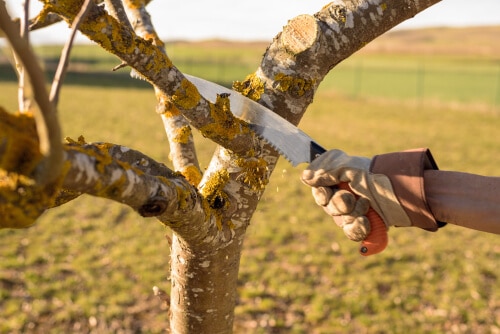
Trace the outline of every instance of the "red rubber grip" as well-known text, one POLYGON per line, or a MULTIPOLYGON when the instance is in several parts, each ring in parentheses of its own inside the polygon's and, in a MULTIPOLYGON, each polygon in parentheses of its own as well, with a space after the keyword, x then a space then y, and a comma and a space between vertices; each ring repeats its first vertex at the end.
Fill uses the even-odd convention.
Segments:
MULTIPOLYGON (((365 240, 363 240, 359 249, 359 253, 364 256, 368 256, 382 252, 388 245, 388 239, 387 228, 385 224, 380 216, 374 209, 370 207, 366 215, 366 216, 370 223, 371 230, 365 240)), ((337 185, 341 189, 349 191, 353 193, 347 182, 343 182, 337 185)), ((357 195, 354 196, 358 197, 357 195)))

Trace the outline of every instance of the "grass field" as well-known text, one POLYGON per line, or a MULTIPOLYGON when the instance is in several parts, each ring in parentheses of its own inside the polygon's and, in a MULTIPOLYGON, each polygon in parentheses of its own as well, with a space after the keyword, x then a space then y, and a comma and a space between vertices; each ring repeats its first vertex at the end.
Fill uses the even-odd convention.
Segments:
MULTIPOLYGON (((500 333, 500 245, 498 236, 449 226, 436 234, 414 229, 391 229, 388 249, 381 254, 368 258, 359 257, 356 243, 348 241, 333 223, 314 205, 308 189, 299 182, 300 170, 281 160, 249 228, 241 263, 239 297, 236 313, 235 333, 500 333)), ((145 219, 117 203, 85 196, 59 208, 48 211, 33 228, 25 230, 0 230, 0 333, 140 333, 161 333, 168 323, 168 309, 151 293, 154 285, 168 291, 169 251, 165 235, 171 233, 153 219, 145 219)), ((344 63, 326 79, 300 126, 326 147, 340 148, 351 154, 370 156, 383 152, 423 146, 430 146, 441 168, 490 175, 500 175, 500 113, 492 95, 464 98, 477 82, 451 80, 461 87, 435 97, 427 87, 421 103, 413 96, 381 87, 386 85, 417 87, 410 70, 401 71, 397 80, 390 76, 382 81, 376 68, 411 68, 420 57, 425 57, 425 68, 452 72, 467 62, 467 70, 484 77, 492 86, 498 73, 498 53, 457 55, 444 52, 434 59, 418 48, 414 54, 392 53, 374 49, 359 54, 344 63), (361 89, 342 88, 354 84, 346 73, 357 70, 358 63, 365 67, 361 89), (371 94, 368 82, 373 82, 381 90, 371 94)), ((138 149, 160 161, 167 161, 168 147, 160 120, 154 111, 154 94, 144 83, 125 79, 125 72, 111 74, 104 72, 118 63, 114 58, 87 47, 78 47, 75 53, 76 61, 62 92, 60 111, 64 134, 74 138, 82 134, 90 141, 110 141, 138 149)), ((241 79, 257 67, 265 45, 232 46, 224 43, 196 45, 178 43, 169 48, 172 58, 186 71, 225 83, 241 79), (219 70, 220 59, 229 64, 219 70), (200 59, 196 65, 190 59, 200 59)), ((11 76, 2 68, 0 86, 0 105, 15 110, 16 88, 11 76)), ((214 146, 198 138, 201 159, 206 165, 214 146)), ((444 76, 426 74, 425 79, 440 87, 444 76)), ((54 48, 39 50, 48 58, 54 57, 54 48)))

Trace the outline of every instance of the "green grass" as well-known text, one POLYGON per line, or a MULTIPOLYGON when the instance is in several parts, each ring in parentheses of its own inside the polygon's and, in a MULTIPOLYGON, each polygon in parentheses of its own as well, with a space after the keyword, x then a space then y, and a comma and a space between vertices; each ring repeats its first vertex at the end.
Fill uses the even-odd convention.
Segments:
MULTIPOLYGON (((342 333, 347 332, 392 333, 409 332, 415 333, 450 332, 459 327, 459 332, 488 332, 499 326, 498 281, 497 262, 500 258, 497 236, 450 226, 436 234, 414 229, 391 229, 389 248, 384 253, 365 259, 357 255, 357 245, 349 241, 324 214, 308 201, 309 191, 298 182, 301 168, 293 169, 283 161, 278 167, 251 225, 242 264, 242 300, 237 313, 249 323, 256 319, 282 325, 284 332, 342 333), (275 306, 271 312, 259 305, 258 299, 273 300, 275 306)), ((336 95, 320 94, 301 126, 327 147, 338 147, 352 153, 368 156, 381 152, 421 146, 431 146, 442 169, 453 169, 498 176, 500 159, 494 154, 500 149, 500 143, 496 134, 500 120, 496 115, 444 109, 428 109, 420 110, 395 103, 364 103, 344 99, 336 95)), ((263 334, 271 331, 262 329, 263 334)))
MULTIPOLYGON (((294 168, 284 161, 280 161, 249 228, 241 261, 239 295, 235 327, 235 333, 445 333, 494 333, 500 330, 500 292, 498 263, 500 255, 497 236, 449 226, 436 234, 409 228, 391 229, 388 249, 381 254, 366 259, 357 254, 357 244, 347 240, 341 231, 314 204, 308 189, 299 182, 302 167, 294 168)), ((151 293, 154 285, 168 291, 169 261, 168 231, 153 219, 143 219, 124 206, 105 200, 84 196, 74 201, 47 212, 34 227, 24 230, 0 230, 0 333, 125 332, 160 332, 168 325, 168 309, 151 293)), ((341 82, 331 86, 328 77, 300 125, 325 147, 340 148, 351 154, 369 156, 384 152, 422 146, 430 146, 441 168, 491 175, 500 175, 499 113, 488 99, 456 107, 447 102, 460 100, 468 88, 443 97, 442 103, 427 101, 419 105, 402 94, 359 94, 355 100, 349 90, 341 91, 341 82)), ((106 55, 97 53, 104 63, 86 60, 87 68, 103 75, 102 86, 91 87, 87 78, 78 84, 79 71, 74 72, 75 81, 63 88, 60 111, 64 134, 75 138, 82 134, 90 141, 111 141, 138 149, 161 161, 168 161, 168 148, 160 118, 154 113, 154 92, 120 76, 101 72, 116 63, 106 55)), ((239 79, 256 68, 263 50, 253 48, 240 57, 237 50, 206 50, 207 58, 196 74, 217 80, 211 58, 239 59, 225 68, 227 75, 221 82, 239 79), (250 67, 243 73, 240 58, 250 67)), ((15 110, 16 90, 13 81, 0 81, 0 105, 15 110)), ((399 56, 389 61, 372 56, 369 68, 390 66, 408 69, 414 60, 399 56)), ((174 61, 189 63, 186 59, 202 57, 206 51, 183 47, 171 51, 174 61)), ((214 145, 198 140, 203 163, 208 163, 214 145)), ((456 67, 456 60, 440 58, 438 63, 426 63, 426 68, 456 67)), ((372 70, 363 74, 367 81, 377 82, 379 72, 372 70)), ((77 50, 77 56, 84 60, 91 54, 85 48, 77 50)), ((468 67, 475 70, 487 66, 479 60, 468 67)), ((412 76, 408 75, 407 86, 413 86, 412 76)), ((361 62, 368 67, 368 59, 361 62)))
POLYGON ((394 99, 416 101, 420 104, 439 101, 443 103, 461 103, 489 105, 500 109, 500 62, 489 59, 453 56, 444 58, 440 57, 396 55, 375 55, 362 53, 345 61, 335 68, 324 81, 322 88, 327 90, 332 89, 352 97, 379 97, 394 99))

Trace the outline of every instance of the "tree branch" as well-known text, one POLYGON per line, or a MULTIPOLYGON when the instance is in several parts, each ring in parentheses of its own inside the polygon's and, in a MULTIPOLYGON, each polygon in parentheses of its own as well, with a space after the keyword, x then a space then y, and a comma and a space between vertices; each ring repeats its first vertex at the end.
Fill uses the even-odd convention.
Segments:
POLYGON ((329 71, 339 63, 353 54, 374 39, 400 23, 439 1, 435 0, 416 1, 396 0, 383 1, 379 0, 367 1, 352 0, 332 2, 323 8, 313 16, 309 15, 300 15, 290 20, 281 33, 277 35, 273 42, 268 49, 257 72, 252 76, 241 86, 247 90, 259 92, 258 97, 260 103, 264 104, 294 124, 298 124, 307 107, 311 103, 317 88, 329 71))
POLYGON ((54 24, 62 21, 62 19, 59 15, 52 13, 45 13, 43 9, 36 17, 30 20, 30 25, 29 27, 30 31, 34 31, 40 29, 50 26, 54 24))
POLYGON ((71 34, 62 51, 58 66, 52 83, 50 94, 50 100, 54 106, 58 105, 60 91, 62 87, 63 80, 66 73, 69 62, 69 58, 71 51, 73 43, 75 37, 82 19, 84 18, 87 13, 89 6, 89 2, 92 0, 85 0, 80 11, 73 22, 71 29, 71 34))
MULTIPOLYGON (((26 72, 23 66, 15 52, 13 54, 14 56, 15 68, 18 74, 18 103, 20 112, 27 112, 30 108, 30 98, 27 92, 29 84, 26 72)), ((20 18, 19 22, 20 28, 20 36, 29 43, 28 16, 29 18, 29 0, 25 0, 23 5, 24 9, 23 14, 20 18)))
POLYGON ((123 24, 129 27, 130 28, 132 28, 124 8, 122 0, 105 0, 106 7, 111 15, 114 17, 123 24))
MULTIPOLYGON (((198 160, 191 128, 185 118, 174 105, 166 94, 160 89, 154 85, 157 101, 157 111, 161 116, 169 142, 170 152, 169 156, 173 163, 174 169, 181 172, 194 186, 197 186, 201 179, 202 172, 198 160)), ((132 23, 133 28, 139 36, 147 40, 152 40, 154 45, 158 47, 166 54, 165 46, 158 36, 152 23, 151 18, 145 7, 145 1, 139 2, 125 0, 126 12, 132 23)))
MULTIPOLYGON (((157 217, 162 222, 188 241, 194 237, 184 225, 186 223, 199 225, 213 214, 206 201, 184 177, 141 153, 122 146, 103 143, 86 144, 82 139, 77 142, 71 140, 64 148, 64 163, 63 172, 51 187, 42 187, 25 175, 40 158, 38 142, 32 135, 35 130, 33 118, 26 114, 12 115, 0 109, 0 142, 3 143, 0 150, 0 227, 21 228, 30 226, 46 209, 66 203, 84 193, 99 197, 107 198, 129 206, 145 217, 157 217), (27 161, 26 154, 32 159, 27 161)), ((208 234, 207 230, 202 229, 201 233, 208 234)))
POLYGON ((196 221, 204 220, 206 214, 203 208, 203 200, 192 186, 180 175, 175 173, 141 153, 122 146, 105 143, 81 144, 73 142, 65 147, 67 171, 62 184, 63 188, 73 192, 84 193, 113 200, 128 205, 144 217, 159 216, 163 217, 162 222, 169 226, 181 224, 188 217, 196 221))
POLYGON ((66 147, 66 166, 67 170, 62 185, 63 189, 69 190, 73 193, 84 193, 113 200, 129 206, 143 216, 155 217, 185 240, 200 240, 211 234, 219 234, 215 222, 216 217, 214 212, 207 203, 205 198, 181 175, 172 171, 162 164, 137 151, 122 146, 104 143, 85 144, 74 142, 66 147), (208 219, 213 224, 202 224, 208 219), (197 225, 197 229, 192 228, 197 225))

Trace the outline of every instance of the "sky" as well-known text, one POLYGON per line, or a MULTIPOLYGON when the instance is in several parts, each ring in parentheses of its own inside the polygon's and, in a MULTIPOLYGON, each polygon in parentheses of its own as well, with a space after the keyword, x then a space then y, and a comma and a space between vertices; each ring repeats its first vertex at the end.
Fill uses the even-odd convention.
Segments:
MULTIPOLYGON (((158 34, 165 40, 197 40, 208 39, 253 40, 270 41, 286 24, 288 20, 300 14, 313 14, 319 10, 331 0, 250 0, 245 1, 229 0, 185 0, 179 1, 153 0, 148 7, 158 34)), ((396 29, 409 29, 438 26, 442 27, 447 26, 500 25, 500 0, 445 0, 418 14, 413 18, 399 25, 396 29)), ((64 43, 69 34, 66 23, 60 23, 55 26, 32 34, 31 39, 35 44, 52 43, 64 43)), ((10 11, 18 14, 22 1, 16 0, 6 0, 10 11)), ((39 8, 39 1, 32 0, 32 14, 36 13, 39 8)), ((87 42, 85 37, 79 35, 77 42, 87 42)))

